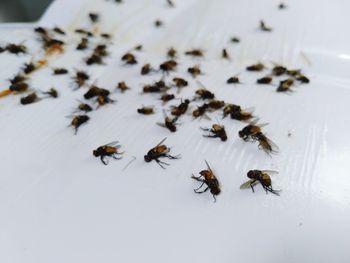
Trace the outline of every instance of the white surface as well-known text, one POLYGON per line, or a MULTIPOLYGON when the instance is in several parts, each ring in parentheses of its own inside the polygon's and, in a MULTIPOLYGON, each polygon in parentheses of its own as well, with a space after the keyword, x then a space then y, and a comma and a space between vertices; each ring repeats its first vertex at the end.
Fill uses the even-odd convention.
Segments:
MULTIPOLYGON (((0 261, 8 263, 115 262, 233 262, 247 263, 314 262, 349 262, 350 221, 350 145, 348 133, 350 52, 348 28, 350 2, 341 0, 335 1, 298 0, 290 1, 288 10, 277 10, 278 1, 176 0, 176 9, 169 9, 162 0, 127 1, 121 5, 100 1, 61 1, 55 2, 39 23, 43 25, 63 25, 69 30, 86 25, 86 15, 91 9, 102 14, 103 31, 114 33, 115 37, 107 67, 96 66, 88 68, 97 84, 112 90, 119 81, 125 80, 132 90, 123 94, 113 93, 117 103, 93 112, 89 124, 82 127, 74 137, 67 118, 85 90, 73 92, 70 77, 52 77, 49 67, 34 73, 30 84, 41 91, 55 86, 62 93, 60 98, 22 107, 16 95, 0 99, 0 261), (256 144, 243 143, 236 134, 245 124, 227 119, 223 120, 230 139, 225 143, 204 138, 198 127, 211 125, 208 120, 192 121, 191 115, 184 118, 178 132, 172 134, 154 124, 162 119, 161 104, 157 103, 157 115, 146 117, 136 114, 137 106, 154 104, 156 96, 139 94, 143 85, 159 78, 159 74, 144 78, 139 75, 140 66, 147 62, 156 65, 165 59, 165 52, 170 45, 182 52, 196 46, 206 50, 206 59, 192 60, 182 55, 176 74, 191 81, 190 88, 180 93, 181 98, 191 96, 198 85, 185 72, 189 65, 200 64, 205 74, 199 79, 221 99, 248 107, 254 106, 261 121, 271 123, 264 129, 280 148, 280 154, 271 158, 258 150, 256 144), (302 67, 311 80, 311 84, 298 87, 292 95, 277 94, 272 86, 258 86, 253 83, 260 74, 244 72, 244 66, 257 61, 283 63, 293 67, 302 67), (266 195, 259 186, 254 193, 238 189, 246 179, 246 172, 253 168, 277 170, 281 173, 273 178, 274 187, 282 190, 281 197, 266 195), (222 192, 214 204, 210 194, 197 195, 192 192, 199 185, 189 178, 205 167, 204 159, 210 163, 222 185, 222 192), (145 163, 142 156, 165 136, 174 153, 182 153, 182 160, 172 162, 167 170, 160 169, 156 163, 145 163), (118 139, 126 152, 123 161, 111 161, 107 167, 91 155, 96 146, 118 139), (144 44, 144 51, 138 54, 139 64, 135 67, 121 67, 120 56, 137 44, 144 44), (270 35, 255 30, 261 18, 275 29, 270 35), (225 85, 226 78, 237 73, 245 84, 234 87, 225 85), (221 61, 219 54, 225 46, 233 58, 232 62, 221 61), (238 35, 242 41, 238 46, 228 43, 229 37, 238 35), (166 23, 163 28, 155 29, 152 24, 158 17, 166 23), (137 159, 125 172, 121 171, 133 155, 137 159), (302 57, 301 52, 310 60, 311 65, 302 57)), ((50 61, 50 67, 61 66, 84 69, 83 60, 89 53, 72 52, 78 39, 73 33, 65 39, 71 44, 66 53, 50 61)), ((31 29, 4 27, 0 31, 1 42, 25 40, 35 54, 40 50, 31 29)), ((0 87, 7 87, 7 81, 30 56, 15 56, 2 53, 0 63, 0 87)), ((213 113, 213 120, 220 115, 213 113)))

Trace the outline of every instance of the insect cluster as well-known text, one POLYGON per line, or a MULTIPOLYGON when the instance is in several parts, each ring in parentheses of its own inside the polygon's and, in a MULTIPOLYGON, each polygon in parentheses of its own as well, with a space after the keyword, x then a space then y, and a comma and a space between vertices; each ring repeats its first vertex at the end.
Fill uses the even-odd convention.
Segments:
MULTIPOLYGON (((132 70, 136 68, 137 76, 142 77, 152 75, 157 76, 157 80, 140 86, 141 95, 155 96, 155 103, 161 101, 163 106, 161 110, 163 118, 158 122, 152 124, 156 124, 170 134, 181 130, 187 116, 195 120, 200 120, 204 118, 211 121, 211 115, 215 114, 223 119, 241 122, 245 126, 234 136, 244 142, 256 143, 259 149, 266 153, 270 157, 280 151, 277 146, 262 129, 268 124, 261 124, 253 108, 244 108, 236 102, 220 99, 213 91, 217 88, 209 88, 197 80, 206 74, 199 64, 194 64, 183 71, 184 75, 180 76, 178 72, 182 64, 181 57, 192 60, 205 59, 206 51, 200 48, 190 48, 181 53, 174 47, 170 47, 164 54, 164 60, 157 65, 149 63, 145 63, 140 66, 138 55, 144 50, 141 44, 123 53, 119 59, 115 59, 112 55, 113 34, 101 31, 100 23, 104 20, 101 14, 94 12, 90 12, 85 19, 90 28, 77 28, 72 31, 66 31, 58 27, 50 28, 38 27, 34 29, 36 40, 41 44, 43 51, 41 59, 33 61, 26 61, 20 71, 9 79, 9 88, 0 92, 0 98, 13 94, 25 94, 19 99, 22 105, 32 104, 46 98, 59 98, 59 92, 54 88, 44 91, 34 90, 29 83, 36 72, 48 67, 56 57, 65 54, 67 47, 73 45, 73 51, 83 55, 82 65, 91 69, 108 65, 108 60, 118 61, 124 69, 132 70), (191 96, 183 97, 179 95, 183 89, 191 89, 191 81, 196 81, 196 86, 191 96), (168 106, 173 101, 177 102, 168 106)), ((51 67, 51 74, 55 78, 67 76, 72 82, 70 87, 72 92, 80 90, 83 94, 74 107, 74 111, 70 113, 70 123, 76 135, 80 127, 91 120, 90 113, 110 104, 117 104, 114 98, 115 94, 121 95, 132 89, 124 80, 115 84, 115 90, 112 91, 97 84, 97 79, 86 69, 69 68, 62 67, 51 67)), ((282 65, 274 65, 270 67, 260 62, 246 67, 246 72, 265 73, 256 80, 257 85, 277 85, 276 91, 282 93, 291 92, 293 88, 311 81, 298 69, 290 69, 282 65)), ((221 193, 220 182, 209 164, 206 160, 206 169, 199 172, 199 176, 192 175, 192 179, 201 183, 194 191, 199 194, 209 190, 215 199, 221 193)), ((147 164, 153 161, 164 169, 170 165, 163 159, 172 160, 180 159, 180 155, 170 155, 171 148, 165 145, 165 138, 144 154, 144 160, 147 164)), ((278 195, 279 191, 272 188, 271 175, 276 172, 267 170, 250 170, 247 174, 249 180, 240 187, 254 190, 254 186, 259 182, 265 191, 278 195)), ((224 143, 233 138, 228 129, 216 119, 209 127, 198 127, 198 134, 206 139, 218 140, 218 143, 224 143)), ((118 160, 123 158, 122 146, 117 141, 97 147, 93 152, 93 156, 100 158, 101 162, 107 165, 110 158, 118 160)), ((18 44, 10 43, 0 48, 0 53, 6 52, 27 58, 31 50, 24 43, 18 44)), ((159 112, 155 105, 143 105, 132 111, 142 119, 141 115, 153 115, 159 112)), ((221 81, 229 85, 243 85, 238 74, 221 81)), ((227 47, 217 51, 222 59, 231 62, 232 58, 227 47)), ((273 33, 273 29, 262 20, 258 23, 260 31, 273 33)), ((166 23, 157 17, 153 26, 166 29, 166 23)), ((176 2, 166 0, 166 8, 176 8, 176 2)), ((228 41, 234 44, 241 44, 241 39, 235 36, 228 41)), ((284 10, 288 7, 282 3, 277 7, 284 10)), ((124 1, 112 1, 120 4, 124 1)))

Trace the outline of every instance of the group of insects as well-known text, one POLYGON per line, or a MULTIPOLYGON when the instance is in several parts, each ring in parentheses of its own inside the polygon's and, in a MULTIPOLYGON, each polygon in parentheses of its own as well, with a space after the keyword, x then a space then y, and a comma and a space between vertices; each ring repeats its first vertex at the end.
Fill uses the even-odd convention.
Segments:
MULTIPOLYGON (((174 75, 181 63, 179 63, 180 54, 173 46, 166 51, 166 59, 157 66, 146 63, 140 67, 139 72, 141 76, 153 74, 162 74, 161 78, 151 83, 143 85, 141 94, 155 94, 164 107, 168 102, 180 99, 179 103, 162 110, 164 118, 156 124, 172 133, 178 131, 181 117, 189 114, 194 119, 204 118, 211 120, 209 113, 220 112, 221 119, 228 118, 246 123, 244 127, 236 135, 245 142, 254 142, 258 144, 258 148, 270 156, 278 153, 278 147, 262 130, 268 123, 259 123, 259 118, 254 115, 254 108, 243 109, 240 105, 218 99, 215 93, 209 90, 197 79, 203 74, 201 67, 197 65, 188 67, 186 72, 191 79, 195 79, 199 87, 194 92, 193 97, 181 98, 176 95, 191 84, 186 78, 174 75), (170 91, 177 90, 177 94, 170 91)), ((53 54, 57 55, 64 53, 68 44, 65 37, 72 34, 78 40, 74 42, 74 52, 79 52, 86 55, 82 62, 87 66, 98 65, 103 66, 107 64, 106 60, 110 55, 110 51, 113 35, 99 30, 101 15, 95 12, 90 12, 86 18, 91 28, 77 28, 72 32, 68 32, 58 27, 50 28, 38 27, 34 29, 35 34, 43 49, 45 55, 41 59, 24 64, 17 74, 9 79, 9 88, 0 92, 0 98, 12 94, 28 94, 20 98, 20 104, 26 105, 35 103, 45 98, 58 98, 60 93, 54 88, 39 92, 32 89, 29 81, 32 73, 48 66, 53 54)), ((90 84, 92 80, 91 75, 87 71, 77 69, 73 72, 63 67, 52 68, 51 74, 57 77, 70 74, 72 82, 73 90, 85 88, 84 94, 71 115, 71 125, 76 135, 81 126, 90 120, 89 113, 103 106, 114 103, 113 94, 110 90, 100 87, 94 82, 90 84)), ((271 68, 261 63, 246 66, 246 72, 263 72, 268 69, 270 73, 257 79, 256 83, 260 85, 274 85, 274 78, 282 78, 277 85, 276 92, 290 92, 294 86, 311 82, 299 69, 289 69, 285 66, 276 64, 271 68)), ((220 182, 206 160, 206 168, 199 172, 199 176, 192 175, 192 179, 201 183, 194 191, 199 194, 210 191, 214 198, 221 193, 220 182)), ((271 175, 277 172, 265 170, 250 170, 247 174, 249 180, 241 185, 242 189, 250 187, 254 193, 254 187, 258 182, 268 194, 269 192, 279 196, 279 191, 272 188, 271 175)), ((148 163, 154 161, 163 169, 170 165, 163 159, 174 160, 180 159, 181 155, 174 155, 170 154, 171 149, 165 145, 166 137, 144 155, 144 161, 148 163)), ((123 156, 120 143, 116 141, 99 147, 93 151, 93 156, 99 158, 103 164, 107 165, 110 158, 120 160, 123 156)), ((209 127, 199 127, 203 137, 218 139, 225 143, 230 137, 225 128, 220 122, 216 121, 209 127)), ((139 45, 132 48, 121 56, 122 66, 131 68, 139 64, 138 53, 143 51, 143 46, 139 45)), ((24 43, 18 44, 10 43, 0 48, 0 53, 6 52, 16 55, 28 55, 29 49, 24 43)), ((198 48, 184 50, 183 55, 187 57, 196 59, 205 57, 205 50, 198 48)), ((137 114, 150 115, 157 113, 154 105, 143 106, 136 110, 137 114)), ((123 93, 131 89, 124 80, 116 84, 116 92, 123 93)), ((226 84, 243 84, 238 74, 227 79, 226 84)), ((258 29, 264 32, 270 32, 274 30, 261 19, 258 29)), ((224 47, 220 52, 222 59, 232 60, 228 50, 224 47)), ((160 19, 155 19, 154 27, 160 27, 167 26, 160 19)), ((235 36, 230 39, 231 43, 239 44, 241 39, 235 36)), ((173 1, 167 0, 166 5, 172 8, 177 7, 173 1)), ((284 9, 288 7, 282 2, 277 8, 284 9)), ((116 0, 112 1, 121 4, 123 0, 116 0)))

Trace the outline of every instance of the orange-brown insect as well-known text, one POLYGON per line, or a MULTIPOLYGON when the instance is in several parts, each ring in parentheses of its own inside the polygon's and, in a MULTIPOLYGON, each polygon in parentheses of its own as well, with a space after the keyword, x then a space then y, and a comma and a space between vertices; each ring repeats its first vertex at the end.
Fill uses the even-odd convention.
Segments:
POLYGON ((273 67, 272 70, 272 74, 276 76, 280 76, 286 73, 287 72, 287 68, 283 66, 279 65, 277 65, 273 67))
POLYGON ((252 135, 251 136, 252 139, 259 142, 258 148, 262 150, 269 155, 278 153, 278 148, 276 144, 269 139, 261 132, 258 132, 252 135))
POLYGON ((122 82, 119 82, 117 87, 122 93, 129 89, 130 89, 123 80, 122 82))
POLYGON ((167 52, 167 56, 170 58, 175 58, 177 54, 177 52, 172 46, 167 52))
POLYGON ((189 67, 187 71, 191 74, 193 78, 195 78, 199 75, 201 74, 201 70, 199 66, 197 65, 193 67, 189 67))
POLYGON ((280 83, 276 91, 279 92, 288 92, 292 91, 291 88, 294 83, 294 80, 292 78, 288 78, 288 79, 281 81, 280 82, 280 83))
POLYGON ((210 100, 208 104, 209 108, 215 110, 221 109, 221 108, 225 106, 225 102, 224 101, 216 100, 210 100))
POLYGON ((90 99, 94 97, 102 96, 105 97, 109 96, 110 92, 110 91, 106 89, 100 88, 94 85, 93 84, 85 94, 84 93, 84 98, 86 99, 90 99))
POLYGON ((246 70, 249 71, 261 71, 266 67, 261 63, 256 63, 258 64, 254 64, 252 65, 247 67, 246 70))
POLYGON ((188 86, 188 82, 185 79, 176 77, 174 79, 173 77, 173 82, 174 82, 176 87, 178 88, 182 88, 188 86))
POLYGON ((96 99, 97 104, 98 102, 98 107, 104 106, 104 105, 113 103, 116 102, 107 95, 98 95, 96 99))
POLYGON ((165 137, 161 142, 160 142, 154 147, 150 150, 148 152, 144 157, 145 162, 150 162, 153 160, 157 162, 161 168, 165 169, 166 168, 162 165, 169 165, 169 164, 159 160, 161 158, 175 159, 179 159, 180 157, 180 155, 173 156, 169 154, 170 150, 167 146, 163 144, 166 139, 165 137))
POLYGON ((210 189, 211 194, 213 195, 214 201, 215 203, 216 201, 216 196, 220 194, 221 191, 219 182, 217 178, 214 174, 207 161, 205 161, 207 166, 207 169, 200 172, 200 176, 197 177, 192 174, 191 178, 202 183, 198 188, 194 189, 194 192, 198 194, 199 194, 203 193, 210 189), (202 191, 197 191, 201 189, 205 183, 207 187, 202 191))
POLYGON ((150 64, 148 63, 144 65, 141 69, 141 75, 145 75, 149 74, 152 70, 152 68, 150 64))
POLYGON ((137 61, 135 56, 131 53, 126 53, 126 54, 122 56, 121 60, 124 61, 125 61, 126 64, 131 65, 137 64, 137 61))
POLYGON ((186 100, 182 102, 177 106, 173 106, 171 110, 171 114, 175 116, 180 116, 186 113, 186 112, 188 108, 188 104, 189 106, 190 102, 188 99, 184 99, 186 100))
POLYGON ((142 108, 137 109, 137 112, 144 115, 149 115, 154 114, 154 107, 152 106, 146 106, 148 107, 143 106, 142 108))
POLYGON ((118 144, 118 141, 115 141, 99 147, 97 149, 93 150, 93 155, 96 157, 100 157, 101 162, 105 165, 109 164, 108 163, 105 158, 107 157, 111 157, 117 160, 123 159, 122 158, 122 154, 125 152, 119 152, 119 150, 121 147, 122 146, 118 144))
POLYGON ((82 71, 77 71, 75 77, 73 78, 78 87, 79 88, 83 86, 90 77, 89 76, 86 72, 82 71))
POLYGON ((89 120, 90 119, 89 116, 85 115, 75 115, 77 116, 73 116, 73 118, 71 122, 71 126, 73 126, 75 131, 75 134, 77 134, 79 127, 85 123, 87 123, 89 120))
POLYGON ((172 132, 176 132, 177 128, 176 126, 177 124, 178 117, 171 118, 165 114, 165 111, 164 114, 165 118, 163 123, 159 123, 159 122, 156 124, 162 127, 166 128, 170 131, 172 132))
POLYGON ((164 72, 174 71, 177 65, 177 62, 174 60, 170 60, 166 61, 164 63, 160 64, 159 69, 164 72))
POLYGON ((163 80, 160 80, 150 85, 145 85, 143 88, 143 92, 146 93, 159 93, 166 92, 169 88, 165 83, 163 80))
POLYGON ((272 80, 273 80, 271 76, 264 76, 264 77, 257 79, 257 84, 271 84, 272 80))
POLYGON ((279 195, 280 190, 274 190, 272 187, 272 181, 270 175, 279 173, 277 171, 263 170, 251 170, 247 173, 247 177, 251 179, 244 183, 240 186, 240 189, 245 189, 250 187, 254 193, 254 186, 258 183, 260 183, 267 194, 268 192, 272 193, 276 195, 279 195))
POLYGON ((199 96, 196 97, 203 100, 209 99, 213 99, 215 98, 215 94, 204 88, 196 90, 195 94, 199 96))
POLYGON ((174 99, 175 97, 175 95, 174 94, 170 94, 164 93, 166 94, 161 95, 160 100, 164 101, 162 102, 165 103, 169 101, 174 99))
POLYGON ((262 20, 260 20, 259 27, 261 31, 267 32, 271 32, 272 30, 272 28, 267 26, 266 25, 264 21, 262 20))
POLYGON ((83 37, 80 42, 77 46, 76 49, 79 50, 84 50, 88 48, 88 44, 89 40, 87 38, 83 37))
POLYGON ((238 105, 232 104, 228 104, 224 107, 223 112, 223 118, 224 118, 228 115, 230 115, 232 119, 243 121, 246 121, 251 119, 254 117, 253 114, 254 109, 248 109, 242 110, 240 106, 238 105))
POLYGON ((212 128, 200 128, 204 131, 210 132, 206 135, 202 135, 205 137, 214 138, 220 138, 222 142, 227 140, 227 136, 224 125, 214 124, 213 123, 212 128))
POLYGON ((204 116, 209 119, 209 118, 206 114, 206 113, 209 108, 209 104, 206 103, 202 104, 203 105, 197 107, 197 109, 196 109, 192 112, 192 116, 195 118, 201 117, 204 116))
POLYGON ((251 136, 258 133, 262 131, 262 129, 261 128, 267 125, 268 125, 268 123, 260 124, 258 126, 257 122, 260 120, 256 119, 250 123, 241 130, 239 132, 239 137, 243 139, 245 141, 252 140, 252 138, 251 136))
POLYGON ((204 53, 203 55, 203 50, 199 49, 191 49, 193 50, 189 50, 185 52, 185 55, 196 57, 203 57, 204 53))

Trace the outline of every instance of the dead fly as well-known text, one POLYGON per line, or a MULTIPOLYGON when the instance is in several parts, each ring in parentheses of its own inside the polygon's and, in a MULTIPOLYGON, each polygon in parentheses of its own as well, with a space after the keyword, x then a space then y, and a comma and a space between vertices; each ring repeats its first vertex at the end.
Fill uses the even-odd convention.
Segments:
POLYGON ((22 105, 26 105, 34 103, 40 100, 40 99, 35 92, 32 93, 26 96, 21 98, 20 101, 20 102, 22 105))
POLYGON ((163 22, 161 20, 157 19, 154 23, 155 27, 159 27, 163 26, 163 22))
POLYGON ((240 43, 240 39, 236 37, 232 37, 230 41, 233 43, 240 43))
POLYGON ((258 64, 254 64, 245 68, 247 69, 245 70, 250 71, 261 71, 266 67, 261 63, 256 63, 258 64))
POLYGON ((269 139, 261 132, 258 132, 252 135, 251 136, 252 139, 259 142, 259 149, 262 150, 269 155, 278 153, 278 148, 276 144, 274 143, 269 139))
POLYGON ((99 20, 99 15, 96 13, 89 13, 88 15, 92 23, 97 23, 99 20))
POLYGON ((175 7, 175 4, 171 1, 173 0, 167 0, 168 5, 171 7, 175 7))
POLYGON ((140 51, 144 48, 143 47, 142 45, 138 45, 134 47, 134 50, 139 51, 140 51))
POLYGON ((170 58, 175 58, 177 53, 177 52, 172 46, 167 52, 167 56, 170 58))
POLYGON ((215 138, 220 138, 222 142, 227 140, 227 135, 225 129, 226 128, 222 125, 217 124, 213 124, 211 129, 207 128, 200 128, 204 131, 210 132, 207 134, 209 135, 203 135, 204 137, 215 138))
POLYGON ((226 49, 223 49, 222 52, 222 57, 223 59, 227 59, 230 60, 230 57, 226 49))
POLYGON ((295 78, 296 80, 302 82, 300 83, 306 84, 310 82, 309 78, 308 78, 304 75, 300 73, 296 75, 295 78))
POLYGON ((280 83, 276 91, 279 92, 288 92, 292 91, 291 88, 291 87, 294 83, 294 80, 292 78, 288 78, 288 79, 281 81, 280 82, 280 83))
POLYGON ((34 27, 34 32, 35 32, 41 35, 42 36, 47 36, 49 35, 47 29, 46 29, 42 27, 36 27, 35 29, 34 27))
POLYGON ((78 87, 79 88, 83 86, 84 84, 85 86, 86 81, 89 80, 90 77, 89 76, 86 72, 82 71, 77 71, 75 76, 73 78, 78 87))
POLYGON ((160 64, 159 69, 164 72, 167 72, 174 71, 177 65, 177 62, 174 60, 169 60, 167 61, 163 62, 165 63, 160 64))
POLYGON ((224 101, 216 100, 213 100, 209 101, 208 105, 210 109, 216 110, 220 109, 225 106, 225 102, 224 101))
POLYGON ((271 84, 272 80, 273 80, 271 76, 264 76, 264 77, 257 79, 257 84, 271 84))
POLYGON ((286 9, 287 7, 287 5, 282 2, 282 3, 279 4, 278 7, 280 10, 286 9))
POLYGON ((43 94, 48 96, 49 97, 54 98, 58 98, 58 93, 56 89, 52 88, 49 89, 51 90, 44 92, 42 92, 43 94))
POLYGON ((188 86, 188 82, 185 79, 176 77, 174 79, 173 77, 173 82, 174 82, 176 87, 180 89, 181 88, 188 86))
POLYGON ((160 80, 150 85, 145 85, 143 88, 143 92, 146 93, 159 93, 166 92, 169 88, 165 83, 163 80, 160 80))
POLYGON ((122 146, 118 144, 118 141, 115 141, 99 147, 97 149, 93 150, 93 155, 96 157, 100 157, 101 162, 105 165, 109 164, 107 163, 109 162, 104 159, 107 157, 111 157, 117 160, 123 159, 122 158, 122 154, 125 152, 119 152, 119 150, 121 147, 122 146))
POLYGON ((144 65, 141 69, 141 75, 147 75, 153 70, 150 64, 148 63, 144 65))
POLYGON ((132 65, 137 64, 137 61, 135 57, 132 53, 127 53, 122 56, 121 60, 125 62, 125 64, 132 65))
POLYGON ((104 44, 100 44, 96 46, 93 52, 93 54, 95 54, 97 56, 104 57, 108 55, 107 46, 104 44))
POLYGON ((87 58, 85 62, 86 62, 86 64, 90 66, 90 65, 97 64, 101 64, 99 65, 103 64, 103 62, 102 57, 96 54, 92 54, 89 58, 87 58))
POLYGON ((190 67, 189 67, 187 71, 191 74, 193 78, 195 78, 199 75, 201 74, 201 70, 199 66, 197 65, 198 66, 190 67))
POLYGON ((53 69, 53 74, 56 75, 61 75, 68 74, 68 70, 64 68, 57 68, 53 69))
POLYGON ((228 84, 239 84, 241 83, 239 79, 238 75, 231 77, 225 82, 228 84))
POLYGON ((81 111, 86 113, 89 112, 90 112, 94 109, 88 104, 84 103, 80 103, 77 108, 75 112, 81 111))
POLYGON ((8 51, 10 53, 15 54, 17 55, 21 53, 25 54, 27 53, 27 49, 26 46, 25 46, 21 44, 17 45, 18 44, 9 44, 5 46, 4 50, 8 51))
POLYGON ((213 99, 215 98, 215 94, 214 94, 208 90, 204 88, 196 90, 195 94, 197 95, 196 99, 200 99, 204 100, 209 99, 213 99))
POLYGON ((117 87, 123 94, 126 90, 130 89, 123 80, 122 82, 119 82, 117 87))
POLYGON ((31 63, 25 63, 23 68, 23 72, 28 75, 29 74, 33 72, 39 68, 39 66, 34 64, 35 63, 29 62, 31 63))
POLYGON ((71 125, 69 126, 73 126, 75 131, 75 134, 77 134, 79 127, 85 123, 87 123, 89 120, 90 119, 89 116, 85 115, 75 115, 77 116, 73 116, 73 118, 71 122, 71 125))
POLYGON ((161 95, 160 100, 164 101, 162 102, 165 103, 174 99, 175 97, 175 95, 174 94, 170 94, 164 93, 166 94, 161 95))
POLYGON ((10 91, 13 92, 23 92, 28 90, 29 86, 26 82, 17 82, 12 84, 11 84, 9 88, 10 91))
POLYGON ((186 50, 185 55, 196 57, 203 57, 203 51, 200 49, 195 49, 187 51, 186 50))
POLYGON ((260 20, 259 27, 260 30, 266 32, 271 32, 272 30, 272 28, 267 26, 266 25, 264 21, 262 20, 260 20))
POLYGON ((203 105, 197 107, 197 109, 196 109, 192 112, 192 116, 195 118, 201 117, 203 116, 207 118, 207 119, 211 119, 206 115, 206 111, 207 112, 209 108, 209 104, 206 103, 202 104, 203 105))
POLYGON ((265 191, 266 191, 267 194, 268 192, 272 193, 276 195, 279 195, 280 190, 274 190, 272 187, 272 181, 270 175, 279 173, 277 171, 261 170, 250 170, 247 174, 247 176, 250 180, 244 183, 240 186, 240 189, 245 189, 250 187, 254 193, 254 186, 258 183, 260 183, 265 191))
POLYGON ((111 39, 111 35, 107 33, 101 33, 100 36, 105 39, 111 39))
POLYGON ((94 35, 92 33, 86 30, 82 29, 78 28, 80 29, 76 29, 74 32, 79 34, 89 36, 87 37, 91 37, 94 35))
POLYGON ((167 146, 163 144, 166 139, 165 137, 161 142, 156 145, 155 147, 148 151, 147 155, 144 156, 145 163, 146 162, 150 162, 153 160, 157 162, 160 166, 160 167, 164 169, 166 168, 162 165, 169 165, 169 164, 159 160, 161 158, 175 159, 179 159, 180 157, 180 155, 173 156, 169 154, 170 150, 167 146))
POLYGON ((175 116, 179 116, 178 117, 186 113, 186 112, 188 108, 188 104, 189 106, 190 102, 187 98, 186 100, 182 102, 177 106, 172 106, 171 110, 171 114, 175 116))
POLYGON ((83 37, 80 42, 77 46, 76 49, 79 50, 84 50, 88 48, 88 44, 89 40, 87 38, 83 37))
POLYGON ((15 84, 23 82, 27 80, 27 77, 23 75, 19 74, 15 75, 12 79, 9 79, 9 80, 11 84, 15 84))
POLYGON ((53 30, 54 32, 61 35, 65 35, 66 34, 62 29, 58 27, 54 27, 53 30))
POLYGON ((65 43, 63 41, 49 37, 45 37, 41 40, 43 41, 43 46, 47 54, 50 54, 58 52, 59 53, 63 53, 64 49, 63 47, 65 43))
POLYGON ((100 88, 94 85, 92 85, 89 89, 84 95, 84 98, 88 100, 89 99, 100 96, 106 97, 109 96, 110 92, 110 91, 106 89, 100 88))
POLYGON ((98 95, 96 99, 97 104, 98 102, 98 107, 99 107, 103 106, 107 104, 111 104, 115 102, 116 101, 112 99, 107 95, 98 95))
POLYGON ((262 124, 258 125, 258 123, 257 125, 258 119, 256 119, 250 123, 241 130, 239 132, 239 137, 243 139, 245 141, 254 140, 252 137, 252 135, 262 132, 262 130, 261 128, 269 124, 267 123, 262 124))
POLYGON ((223 112, 223 118, 224 118, 228 115, 230 115, 231 119, 233 119, 241 121, 247 121, 253 118, 253 109, 249 110, 249 109, 244 110, 243 111, 239 105, 232 104, 228 104, 224 107, 223 112))
POLYGON ((300 74, 301 74, 301 70, 297 69, 292 69, 294 70, 287 70, 287 72, 286 73, 290 76, 295 77, 300 74))
POLYGON ((277 65, 273 67, 272 70, 272 74, 276 76, 280 76, 286 73, 287 72, 287 68, 283 66, 279 65, 277 65))
POLYGON ((152 106, 144 106, 141 108, 137 109, 137 111, 139 114, 148 115, 154 114, 154 107, 152 106))
POLYGON ((159 123, 158 121, 157 125, 162 126, 160 127, 166 128, 170 131, 172 132, 176 132, 177 128, 176 125, 178 125, 177 121, 178 119, 178 117, 171 118, 164 113, 166 112, 163 112, 165 117, 164 121, 163 123, 159 123))
POLYGON ((200 176, 197 177, 192 174, 191 178, 202 183, 197 189, 194 189, 194 192, 198 194, 199 194, 203 193, 210 189, 211 194, 213 195, 214 201, 215 203, 216 201, 216 196, 220 194, 221 190, 220 189, 220 185, 218 180, 214 174, 206 160, 207 170, 203 170, 199 172, 200 176), (202 191, 199 191, 205 183, 207 187, 202 191))

